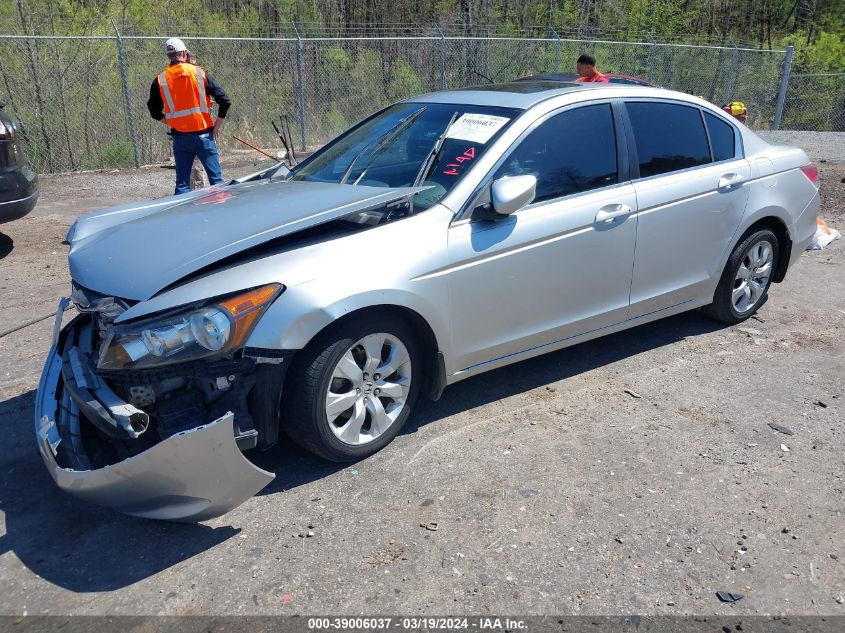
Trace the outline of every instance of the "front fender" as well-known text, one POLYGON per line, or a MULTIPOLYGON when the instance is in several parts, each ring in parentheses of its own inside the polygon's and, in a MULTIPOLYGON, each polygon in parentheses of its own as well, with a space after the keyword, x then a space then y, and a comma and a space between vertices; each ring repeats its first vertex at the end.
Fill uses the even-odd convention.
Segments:
MULTIPOLYGON (((367 291, 341 298, 328 305, 321 305, 319 298, 321 292, 306 285, 288 289, 280 300, 275 302, 267 311, 248 340, 248 346, 258 348, 292 350, 302 349, 321 331, 335 321, 353 312, 363 309, 383 306, 400 307, 413 311, 429 324, 439 344, 447 338, 447 317, 419 294, 397 289, 367 291)), ((449 305, 445 300, 440 305, 449 305)))

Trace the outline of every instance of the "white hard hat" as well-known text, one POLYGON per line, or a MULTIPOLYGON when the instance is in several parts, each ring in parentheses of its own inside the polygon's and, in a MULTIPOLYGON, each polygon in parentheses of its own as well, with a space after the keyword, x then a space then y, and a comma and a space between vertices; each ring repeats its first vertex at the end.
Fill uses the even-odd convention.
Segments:
POLYGON ((179 52, 187 50, 186 46, 182 40, 178 38, 169 38, 164 45, 164 49, 167 54, 179 52))

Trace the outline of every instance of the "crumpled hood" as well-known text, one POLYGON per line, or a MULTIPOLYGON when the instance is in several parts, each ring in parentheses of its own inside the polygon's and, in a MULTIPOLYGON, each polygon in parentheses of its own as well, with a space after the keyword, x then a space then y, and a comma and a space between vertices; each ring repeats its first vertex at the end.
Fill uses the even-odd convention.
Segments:
POLYGON ((72 278, 80 285, 103 294, 134 300, 146 300, 163 288, 208 265, 256 245, 359 211, 411 196, 425 187, 387 188, 308 182, 259 181, 217 187, 163 199, 114 207, 80 217, 68 233, 70 244, 69 265, 72 278))

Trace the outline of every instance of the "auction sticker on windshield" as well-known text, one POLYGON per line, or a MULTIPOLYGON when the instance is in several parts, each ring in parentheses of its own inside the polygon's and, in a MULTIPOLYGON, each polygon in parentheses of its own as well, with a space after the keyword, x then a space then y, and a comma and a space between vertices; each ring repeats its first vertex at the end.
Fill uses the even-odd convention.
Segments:
POLYGON ((487 143, 493 135, 507 123, 511 119, 504 117, 474 113, 465 113, 450 126, 445 138, 460 139, 482 144, 487 143))

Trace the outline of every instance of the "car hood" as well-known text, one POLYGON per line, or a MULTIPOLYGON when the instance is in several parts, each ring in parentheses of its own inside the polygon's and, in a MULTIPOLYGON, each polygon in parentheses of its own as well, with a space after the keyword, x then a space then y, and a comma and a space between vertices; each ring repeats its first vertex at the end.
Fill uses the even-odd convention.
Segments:
POLYGON ((423 187, 387 188, 308 182, 260 181, 214 187, 164 199, 114 207, 80 217, 68 233, 70 273, 76 283, 99 293, 134 300, 147 300, 162 289, 190 274, 224 258, 265 242, 357 212, 406 198, 424 189, 423 187))

